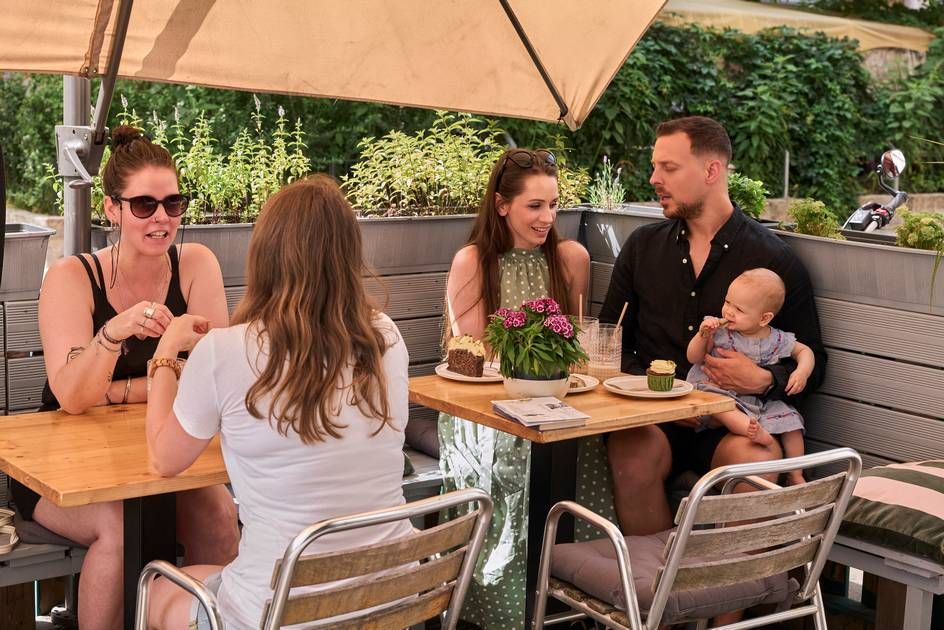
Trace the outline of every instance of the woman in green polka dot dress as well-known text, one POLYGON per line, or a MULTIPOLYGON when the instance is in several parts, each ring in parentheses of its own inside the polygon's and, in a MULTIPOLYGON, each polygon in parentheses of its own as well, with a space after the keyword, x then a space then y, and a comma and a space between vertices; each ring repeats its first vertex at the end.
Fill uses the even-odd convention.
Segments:
MULTIPOLYGON (((530 299, 550 295, 570 313, 577 313, 580 297, 588 294, 589 256, 583 245, 571 240, 560 240, 554 227, 558 206, 557 164, 553 154, 543 150, 510 149, 495 164, 468 244, 454 256, 447 284, 447 315, 452 336, 469 335, 481 340, 488 316, 500 307, 513 308, 530 299)), ((495 505, 493 520, 461 617, 485 629, 524 628, 528 485, 530 458, 530 442, 447 414, 439 415, 440 460, 447 490, 476 486, 490 493, 495 505)))

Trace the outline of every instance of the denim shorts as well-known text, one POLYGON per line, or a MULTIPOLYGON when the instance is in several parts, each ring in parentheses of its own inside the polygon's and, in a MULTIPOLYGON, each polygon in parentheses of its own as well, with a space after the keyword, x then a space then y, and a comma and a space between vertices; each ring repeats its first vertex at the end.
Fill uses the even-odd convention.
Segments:
MULTIPOLYGON (((189 630, 210 630, 211 627, 208 613, 197 598, 193 597, 190 611, 189 630)), ((218 593, 221 585, 221 572, 217 572, 208 576, 202 580, 203 584, 209 591, 215 595, 218 593)))

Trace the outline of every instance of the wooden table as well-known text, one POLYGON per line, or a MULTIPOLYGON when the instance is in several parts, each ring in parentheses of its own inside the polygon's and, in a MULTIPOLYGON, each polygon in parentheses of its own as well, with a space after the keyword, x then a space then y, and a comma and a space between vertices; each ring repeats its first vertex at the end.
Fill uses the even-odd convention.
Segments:
POLYGON ((694 417, 735 409, 735 402, 729 397, 697 390, 679 398, 647 399, 625 397, 610 393, 600 385, 592 391, 566 396, 566 403, 590 416, 585 425, 580 427, 540 431, 504 417, 493 411, 491 401, 509 398, 502 383, 466 383, 448 380, 435 375, 410 378, 409 401, 521 437, 538 444, 546 444, 625 429, 694 417))
POLYGON ((145 404, 97 407, 79 415, 70 415, 60 411, 34 413, 4 417, 0 432, 0 470, 60 507, 71 507, 100 502, 120 500, 124 506, 124 561, 125 627, 133 627, 136 585, 139 572, 148 561, 159 558, 174 562, 176 553, 174 492, 200 488, 229 482, 217 437, 188 470, 175 477, 163 477, 149 468, 145 432, 145 404))
MULTIPOLYGON (((600 386, 589 392, 566 396, 567 404, 591 416, 583 427, 539 431, 503 417, 493 411, 491 401, 508 398, 502 383, 485 384, 456 382, 431 375, 411 378, 409 388, 409 401, 521 437, 532 442, 529 482, 526 617, 526 627, 530 627, 534 596, 545 518, 552 505, 563 500, 574 500, 576 493, 577 438, 683 419, 735 409, 734 399, 725 396, 696 390, 680 398, 660 399, 639 399, 612 394, 600 386)), ((573 521, 565 518, 559 525, 558 542, 573 541, 573 521)))

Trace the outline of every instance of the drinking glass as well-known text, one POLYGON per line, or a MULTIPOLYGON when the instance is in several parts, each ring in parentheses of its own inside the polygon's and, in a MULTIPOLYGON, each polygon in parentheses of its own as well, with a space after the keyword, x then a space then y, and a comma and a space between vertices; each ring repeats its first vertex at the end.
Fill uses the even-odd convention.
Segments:
POLYGON ((595 377, 602 381, 620 374, 622 346, 622 328, 612 324, 597 323, 590 331, 588 342, 584 347, 588 355, 587 374, 595 377))
MULTIPOLYGON (((583 316, 582 323, 578 320, 577 325, 581 330, 577 335, 578 342, 585 351, 589 353, 588 347, 591 342, 591 337, 595 328, 598 324, 598 317, 583 316)), ((571 373, 587 374, 587 361, 582 361, 571 365, 571 373)))

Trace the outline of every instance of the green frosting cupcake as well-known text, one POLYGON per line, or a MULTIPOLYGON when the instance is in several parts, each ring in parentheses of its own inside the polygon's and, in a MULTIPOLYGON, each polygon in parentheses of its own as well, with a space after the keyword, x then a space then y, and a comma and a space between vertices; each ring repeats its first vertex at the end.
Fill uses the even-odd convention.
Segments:
POLYGON ((653 360, 646 372, 648 388, 653 391, 665 392, 673 390, 676 365, 673 361, 665 360, 653 360))

